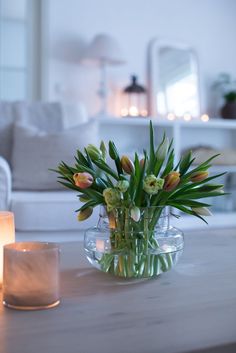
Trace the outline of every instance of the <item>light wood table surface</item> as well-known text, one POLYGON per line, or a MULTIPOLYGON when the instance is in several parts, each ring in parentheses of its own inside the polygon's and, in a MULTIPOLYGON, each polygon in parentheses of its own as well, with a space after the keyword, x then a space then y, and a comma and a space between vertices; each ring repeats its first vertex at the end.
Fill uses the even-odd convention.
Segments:
POLYGON ((187 352, 236 353, 236 230, 207 231, 190 233, 185 236, 186 245, 183 256, 175 269, 158 277, 157 279, 135 282, 120 280, 93 269, 86 260, 82 248, 82 243, 62 243, 61 272, 61 305, 54 309, 31 312, 22 312, 0 307, 0 353, 7 353, 183 353, 187 352))

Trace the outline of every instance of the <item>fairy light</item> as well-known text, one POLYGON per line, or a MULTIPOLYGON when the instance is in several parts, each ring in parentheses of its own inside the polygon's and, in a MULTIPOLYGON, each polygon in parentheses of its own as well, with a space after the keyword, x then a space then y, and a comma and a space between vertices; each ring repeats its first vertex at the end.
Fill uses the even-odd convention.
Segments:
POLYGON ((185 113, 187 114, 184 114, 183 118, 185 121, 189 121, 193 118, 192 117, 189 113, 185 113))
POLYGON ((208 122, 209 120, 209 116, 207 114, 203 114, 201 117, 201 120, 204 122, 208 122))
POLYGON ((171 121, 175 120, 176 116, 175 118, 175 114, 171 113, 170 112, 167 116, 167 119, 171 121))
POLYGON ((146 117, 147 117, 148 113, 147 110, 143 109, 141 112, 141 116, 146 117))

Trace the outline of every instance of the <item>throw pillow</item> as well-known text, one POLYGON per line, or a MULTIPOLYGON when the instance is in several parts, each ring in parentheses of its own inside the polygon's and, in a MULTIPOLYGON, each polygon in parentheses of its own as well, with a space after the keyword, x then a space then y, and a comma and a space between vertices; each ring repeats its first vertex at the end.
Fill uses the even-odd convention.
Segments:
POLYGON ((14 139, 12 159, 13 179, 13 188, 20 190, 51 190, 60 189, 61 187, 57 180, 57 174, 49 171, 50 168, 55 169, 60 161, 64 161, 70 165, 73 165, 75 161, 74 156, 76 149, 82 149, 90 143, 97 145, 98 143, 98 127, 96 121, 91 120, 87 123, 78 125, 72 129, 68 129, 58 133, 45 133, 33 127, 15 124, 14 129, 14 139))

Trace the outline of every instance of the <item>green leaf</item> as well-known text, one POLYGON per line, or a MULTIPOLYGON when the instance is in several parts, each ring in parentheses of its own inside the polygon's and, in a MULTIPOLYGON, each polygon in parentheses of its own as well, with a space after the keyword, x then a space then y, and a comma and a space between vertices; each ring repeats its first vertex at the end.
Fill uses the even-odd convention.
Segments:
POLYGON ((222 189, 224 185, 222 184, 208 184, 198 187, 198 191, 201 192, 206 192, 213 191, 222 190, 222 189))
POLYGON ((174 166, 174 149, 172 149, 168 157, 168 158, 165 169, 164 170, 161 175, 161 178, 163 178, 167 175, 173 170, 174 166))
POLYGON ((82 192, 80 188, 76 187, 76 186, 66 182, 58 181, 59 183, 68 188, 76 191, 82 192))
POLYGON ((91 200, 92 201, 89 201, 80 207, 80 208, 75 211, 76 212, 82 211, 90 207, 92 207, 92 208, 98 205, 99 205, 99 203, 95 201, 91 200))
POLYGON ((112 188, 114 188, 114 184, 113 183, 107 174, 105 175, 107 182, 108 186, 112 188))
POLYGON ((204 192, 199 192, 198 189, 195 189, 189 192, 181 193, 180 192, 179 196, 173 195, 169 198, 172 200, 187 199, 199 199, 203 198, 214 197, 226 195, 226 193, 216 192, 218 191, 204 192))
POLYGON ((179 167, 179 171, 181 176, 184 175, 189 168, 192 162, 193 162, 192 155, 192 151, 190 151, 186 153, 181 159, 179 167))
POLYGON ((157 177, 162 167, 166 157, 167 151, 168 150, 167 145, 169 145, 165 134, 164 132, 163 138, 160 144, 157 149, 156 153, 155 157, 156 156, 154 168, 154 175, 157 177))
POLYGON ((75 167, 76 165, 76 173, 79 172, 86 172, 90 174, 94 177, 96 176, 96 171, 95 173, 94 169, 92 169, 84 165, 80 165, 76 164, 75 167))
POLYGON ((77 157, 75 157, 77 162, 80 164, 84 165, 84 166, 92 168, 91 164, 89 162, 85 157, 82 152, 81 153, 78 149, 77 151, 77 157))
POLYGON ((204 162, 200 164, 195 168, 190 171, 189 173, 185 174, 184 178, 189 178, 192 174, 197 172, 200 171, 204 171, 208 169, 210 169, 208 168, 212 166, 208 163, 210 162, 218 156, 221 154, 217 154, 213 156, 204 162))
POLYGON ((203 217, 199 215, 195 212, 190 209, 186 208, 188 207, 183 206, 173 203, 172 202, 171 206, 178 209, 183 212, 187 214, 192 215, 200 219, 207 224, 208 224, 207 222, 203 217))
POLYGON ((144 164, 142 169, 140 166, 140 165, 137 154, 135 154, 135 163, 134 161, 135 167, 135 174, 137 186, 136 185, 135 196, 135 205, 139 207, 141 206, 141 204, 143 193, 143 181, 145 172, 146 160, 146 153, 144 159, 144 164))
MULTIPOLYGON (((189 199, 175 199, 174 202, 175 204, 191 207, 197 208, 198 207, 209 207, 212 205, 205 203, 196 201, 189 199)), ((172 200, 169 200, 170 204, 172 203, 172 200)), ((168 205, 168 200, 167 203, 168 205)))
POLYGON ((132 201, 134 201, 135 193, 135 188, 137 184, 136 182, 136 178, 134 173, 132 173, 130 177, 130 181, 129 192, 131 200, 132 201))
POLYGON ((152 122, 150 119, 149 128, 149 163, 147 173, 150 174, 152 173, 155 163, 155 154, 154 137, 154 132, 152 122))
POLYGON ((92 161, 86 148, 84 149, 86 154, 88 166, 92 169, 93 169, 93 166, 92 161))
POLYGON ((101 160, 97 160, 95 161, 94 159, 94 164, 98 167, 103 171, 107 173, 111 176, 116 180, 118 181, 119 180, 119 176, 103 161, 101 160))

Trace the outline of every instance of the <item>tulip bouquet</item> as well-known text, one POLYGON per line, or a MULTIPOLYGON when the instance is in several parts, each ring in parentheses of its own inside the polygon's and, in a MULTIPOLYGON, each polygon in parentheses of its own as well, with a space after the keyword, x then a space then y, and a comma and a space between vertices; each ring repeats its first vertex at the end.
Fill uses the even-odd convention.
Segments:
POLYGON ((211 181, 225 173, 209 176, 209 169, 212 161, 217 155, 213 156, 200 165, 192 167, 194 160, 189 152, 182 157, 179 162, 175 164, 173 141, 169 141, 165 134, 160 144, 156 149, 154 142, 153 125, 150 121, 150 139, 148 151, 144 150, 141 158, 135 153, 133 161, 126 155, 120 156, 114 143, 110 141, 107 148, 102 141, 99 149, 93 145, 88 145, 83 152, 78 150, 75 159, 75 166, 70 166, 63 162, 59 164, 57 171, 60 175, 59 182, 65 186, 79 193, 79 198, 83 205, 77 210, 79 222, 87 219, 92 213, 94 207, 101 205, 105 207, 109 220, 110 243, 112 251, 105 253, 98 259, 100 266, 103 271, 126 277, 134 277, 151 276, 157 274, 159 264, 162 272, 168 270, 171 266, 171 258, 168 254, 164 256, 158 253, 159 245, 156 236, 156 230, 164 209, 168 206, 199 218, 206 222, 204 217, 210 215, 209 206, 205 199, 209 197, 220 196, 224 194, 222 184, 215 184, 211 181), (114 169, 106 162, 109 157, 113 161, 114 169), (113 256, 119 254, 118 259, 113 256))

